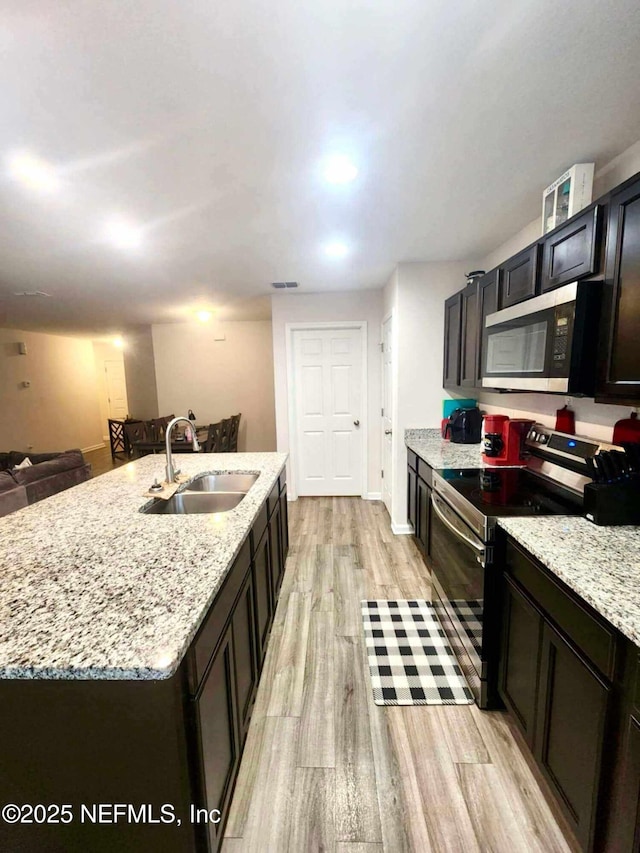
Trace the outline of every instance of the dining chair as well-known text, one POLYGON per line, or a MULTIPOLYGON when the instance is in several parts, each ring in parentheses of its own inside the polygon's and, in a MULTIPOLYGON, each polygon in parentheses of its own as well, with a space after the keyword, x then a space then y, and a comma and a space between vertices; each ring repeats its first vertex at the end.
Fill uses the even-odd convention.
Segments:
POLYGON ((139 421, 134 423, 124 423, 124 430, 129 456, 133 455, 135 451, 134 442, 146 441, 149 440, 149 432, 147 422, 139 421))
POLYGON ((239 428, 241 417, 240 413, 231 417, 230 433, 229 438, 229 452, 237 452, 238 448, 238 442, 239 428))
POLYGON ((219 452, 221 428, 221 422, 216 422, 218 423, 209 424, 207 438, 204 445, 204 449, 206 453, 219 452))
POLYGON ((231 418, 226 418, 221 421, 220 440, 219 445, 219 452, 229 452, 229 448, 231 431, 231 418))

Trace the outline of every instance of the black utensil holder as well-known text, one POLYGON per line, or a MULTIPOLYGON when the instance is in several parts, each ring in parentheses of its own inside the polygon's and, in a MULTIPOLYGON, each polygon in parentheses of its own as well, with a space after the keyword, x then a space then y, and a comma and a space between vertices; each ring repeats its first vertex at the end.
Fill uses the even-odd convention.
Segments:
POLYGON ((640 478, 625 482, 605 484, 588 483, 584 489, 584 508, 587 519, 600 526, 627 525, 640 525, 640 478))

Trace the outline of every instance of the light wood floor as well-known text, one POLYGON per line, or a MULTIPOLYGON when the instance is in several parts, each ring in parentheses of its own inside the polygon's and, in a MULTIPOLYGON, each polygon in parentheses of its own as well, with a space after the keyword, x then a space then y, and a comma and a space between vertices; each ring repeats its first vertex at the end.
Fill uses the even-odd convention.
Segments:
POLYGON ((353 498, 306 498, 290 504, 290 555, 224 841, 222 853, 313 853, 394 853, 398 851, 449 851, 453 853, 553 853, 577 849, 563 835, 513 734, 505 712, 480 712, 476 706, 380 707, 373 704, 358 604, 362 598, 430 598, 428 572, 409 536, 393 536, 384 505, 353 498))

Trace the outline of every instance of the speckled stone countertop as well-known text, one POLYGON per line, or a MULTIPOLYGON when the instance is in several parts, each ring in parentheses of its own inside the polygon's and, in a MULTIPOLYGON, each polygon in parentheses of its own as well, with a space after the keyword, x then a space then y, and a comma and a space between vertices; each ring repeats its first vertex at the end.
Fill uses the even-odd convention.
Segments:
POLYGON ((148 515, 138 512, 149 500, 141 495, 156 477, 163 479, 164 456, 147 456, 0 519, 0 678, 49 679, 164 679, 175 673, 252 524, 285 463, 286 453, 240 453, 236 454, 180 454, 177 462, 183 473, 192 476, 205 472, 256 472, 260 475, 242 502, 232 511, 213 515, 148 515))
POLYGON ((431 466, 436 469, 451 468, 482 468, 487 467, 481 456, 482 444, 458 444, 443 440, 438 429, 405 430, 405 445, 431 466))
POLYGON ((538 517, 532 518, 500 518, 498 524, 526 549, 630 640, 640 646, 640 527, 623 526, 615 527, 597 526, 581 517, 538 517))

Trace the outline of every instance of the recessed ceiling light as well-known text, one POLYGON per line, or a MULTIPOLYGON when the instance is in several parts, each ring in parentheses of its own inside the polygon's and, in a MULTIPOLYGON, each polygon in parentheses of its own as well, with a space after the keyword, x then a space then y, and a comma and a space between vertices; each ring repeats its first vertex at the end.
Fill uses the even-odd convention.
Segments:
POLYGON ((13 152, 7 156, 7 169, 10 176, 29 188, 45 192, 51 192, 58 188, 60 184, 55 168, 44 160, 27 152, 13 152))
POLYGON ((124 341, 122 337, 120 336, 115 336, 112 341, 114 347, 122 349, 124 346, 124 341))
POLYGON ((106 239, 118 248, 125 249, 137 249, 142 245, 143 239, 142 229, 128 221, 124 219, 115 218, 108 222, 104 232, 106 239))
POLYGON ((333 242, 326 245, 324 249, 326 255, 333 258, 341 258, 346 256, 349 252, 348 246, 341 242, 333 242))
POLYGON ((212 316, 212 312, 206 310, 198 311, 196 315, 198 320, 203 323, 208 322, 212 316))
POLYGON ((345 155, 338 155, 329 159, 325 167, 324 175, 328 182, 334 184, 341 184, 348 183, 354 180, 359 172, 357 168, 345 155))

